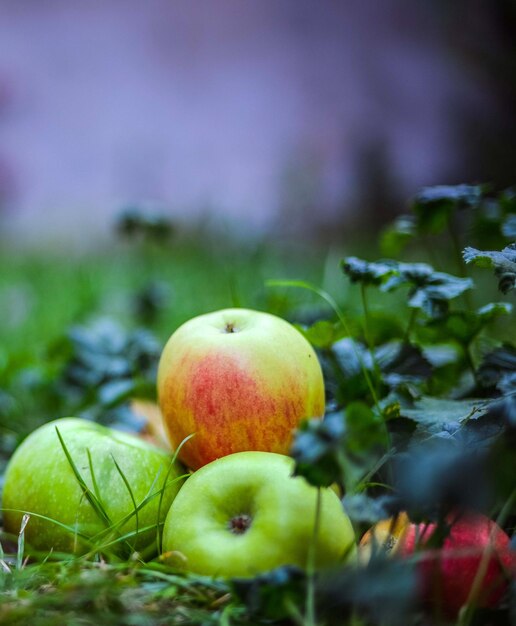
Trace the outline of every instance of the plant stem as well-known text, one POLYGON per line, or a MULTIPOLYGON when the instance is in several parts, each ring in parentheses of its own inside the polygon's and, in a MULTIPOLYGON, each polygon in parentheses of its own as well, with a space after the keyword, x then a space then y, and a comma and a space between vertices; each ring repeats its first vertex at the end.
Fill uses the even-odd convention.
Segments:
POLYGON ((410 337, 412 333, 415 322, 417 317, 418 311, 416 308, 412 308, 410 316, 409 321, 403 340, 404 343, 410 343, 410 337))
POLYGON ((471 370, 474 380, 476 380, 476 372, 474 363, 471 351, 471 344, 467 344, 465 347, 465 354, 467 363, 471 370))
POLYGON ((369 309, 367 299, 366 285, 362 282, 360 285, 361 289, 361 293, 362 303, 364 315, 364 332, 365 340, 372 353, 372 339, 370 334, 369 313, 369 309))
POLYGON ((361 282, 361 294, 364 317, 364 338, 370 352, 375 378, 375 390, 378 394, 378 383, 380 379, 380 370, 374 354, 374 345, 371 334, 370 323, 370 316, 367 295, 367 288, 365 284, 361 282))
MULTIPOLYGON (((457 266, 457 272, 460 277, 466 277, 465 265, 463 261, 461 247, 457 232, 451 218, 448 221, 448 232, 452 243, 452 247, 457 266)), ((463 301, 467 309, 471 309, 472 305, 470 295, 468 291, 465 291, 462 295, 463 301)))
POLYGON ((321 488, 319 486, 317 490, 315 516, 313 533, 309 549, 307 569, 308 570, 307 585, 307 595, 305 615, 305 620, 306 626, 316 626, 315 586, 315 568, 317 541, 319 533, 322 498, 321 488))

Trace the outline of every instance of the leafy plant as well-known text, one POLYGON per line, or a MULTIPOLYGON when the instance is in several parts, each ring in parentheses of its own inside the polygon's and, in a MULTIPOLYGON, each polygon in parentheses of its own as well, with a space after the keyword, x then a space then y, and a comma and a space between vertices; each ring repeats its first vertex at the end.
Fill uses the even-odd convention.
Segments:
POLYGON ((466 263, 473 263, 480 267, 494 269, 494 275, 499 279, 498 286, 499 290, 505 294, 513 290, 516 286, 516 242, 506 247, 500 251, 481 251, 471 247, 467 247, 464 251, 464 259, 466 263))
MULTIPOLYGON (((259 288, 256 303, 296 321, 298 328, 317 350, 326 380, 327 413, 323 420, 305 421, 297 431, 292 448, 296 474, 318 487, 334 486, 359 535, 373 523, 406 510, 413 520, 439 525, 432 546, 438 551, 449 528, 448 517, 469 508, 484 512, 511 533, 516 520, 515 486, 516 466, 516 329, 512 302, 497 301, 496 285, 510 298, 516 285, 516 244, 506 241, 515 239, 516 195, 512 189, 497 191, 481 184, 425 188, 412 199, 410 215, 402 215, 382 234, 382 250, 390 259, 366 260, 351 254, 341 260, 339 282, 327 281, 325 290, 305 281, 269 281, 265 295, 259 288), (495 280, 487 273, 467 274, 473 265, 492 269, 495 280)), ((285 567, 254 579, 223 581, 179 574, 165 558, 119 562, 112 555, 120 545, 129 549, 135 536, 123 536, 107 522, 88 558, 63 560, 63 555, 49 555, 44 563, 27 563, 23 537, 1 537, 5 552, 0 553, 0 614, 12 622, 58 620, 64 606, 66 623, 101 622, 127 624, 286 624, 321 625, 440 624, 438 613, 427 615, 418 601, 414 567, 420 555, 406 561, 376 557, 363 567, 343 567, 321 575, 285 567)), ((136 431, 141 426, 127 408, 127 400, 135 396, 154 398, 156 367, 161 345, 148 327, 158 328, 171 289, 163 284, 163 267, 172 264, 150 258, 150 275, 134 286, 130 321, 145 325, 127 330, 117 319, 72 325, 63 341, 49 341, 42 364, 16 352, 0 353, 0 418, 3 457, 7 459, 19 439, 38 423, 67 410, 136 431)), ((117 224, 121 237, 141 245, 137 250, 165 251, 173 231, 166 219, 128 211, 117 224)), ((488 623, 508 623, 516 598, 514 583, 500 607, 488 610, 467 610, 458 618, 461 626, 488 623)), ((198 309, 216 308, 209 286, 215 282, 209 275, 190 292, 190 299, 210 292, 210 299, 181 312, 174 322, 198 309)), ((250 269, 237 287, 230 280, 229 301, 248 304, 239 291, 253 277, 277 272, 250 269)), ((79 319, 99 313, 100 298, 91 300, 79 319)), ((202 278, 208 263, 204 260, 193 266, 202 278)), ((296 273, 309 274, 308 263, 295 268, 296 273)), ((82 479, 89 468, 75 468, 82 479)), ((139 502, 134 502, 132 515, 138 516, 139 502)), ((181 296, 175 295, 174 304, 181 305, 181 296)), ((148 497, 161 498, 155 489, 148 497)))

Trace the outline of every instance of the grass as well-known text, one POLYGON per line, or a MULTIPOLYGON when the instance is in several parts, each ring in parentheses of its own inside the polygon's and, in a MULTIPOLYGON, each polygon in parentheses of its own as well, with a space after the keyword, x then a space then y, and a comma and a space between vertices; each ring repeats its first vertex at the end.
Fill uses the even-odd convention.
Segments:
POLYGON ((137 315, 135 297, 151 283, 158 281, 165 289, 163 309, 153 325, 160 338, 164 339, 182 322, 197 314, 233 305, 260 308, 281 308, 281 301, 274 301, 274 297, 264 286, 264 279, 274 277, 305 277, 321 282, 325 256, 320 253, 297 249, 291 253, 256 244, 244 247, 221 241, 221 250, 215 251, 201 243, 185 242, 171 243, 167 247, 147 246, 128 246, 119 242, 110 247, 84 254, 68 254, 64 251, 25 252, 16 250, 0 252, 0 297, 4 304, 4 318, 0 328, 0 348, 3 352, 47 346, 48 342, 58 338, 70 324, 82 322, 93 314, 112 316, 128 324, 134 323, 137 315))

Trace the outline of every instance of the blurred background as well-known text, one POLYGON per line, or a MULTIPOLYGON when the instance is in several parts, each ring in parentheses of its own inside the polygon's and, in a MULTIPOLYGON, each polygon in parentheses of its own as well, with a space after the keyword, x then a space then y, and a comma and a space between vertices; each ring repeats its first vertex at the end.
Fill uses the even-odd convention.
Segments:
POLYGON ((180 225, 216 225, 238 235, 288 239, 307 238, 324 243, 344 242, 358 224, 375 231, 403 209, 406 200, 422 186, 439 183, 490 182, 496 187, 513 184, 516 155, 516 6, 513 0, 420 0, 349 0, 345 2, 302 0, 198 0, 192 3, 163 0, 44 0, 3 0, 0 6, 0 242, 11 247, 56 243, 65 248, 92 247, 109 237, 113 219, 127 204, 157 208, 180 225))
MULTIPOLYGON (((424 185, 487 182, 495 192, 515 183, 516 143, 516 5, 514 0, 382 0, 198 0, 189 3, 172 0, 1 0, 0 7, 0 372, 22 349, 18 362, 39 362, 38 346, 45 349, 71 327, 103 316, 129 327, 148 325, 162 343, 179 323, 196 314, 232 305, 263 309, 301 320, 305 303, 325 306, 310 294, 267 288, 267 278, 307 279, 329 291, 352 312, 360 312, 360 299, 338 267, 342 256, 353 254, 370 259, 397 253, 379 251, 376 236, 395 217, 407 211, 411 197, 424 185)), ((459 246, 482 245, 468 234, 462 241, 455 237, 451 266, 442 239, 413 243, 407 259, 430 262, 438 269, 464 274, 459 246)), ((370 305, 380 311, 389 307, 384 295, 370 305)))
MULTIPOLYGON (((461 252, 467 246, 499 251, 515 237, 516 191, 503 191, 516 182, 516 0, 194 0, 0 0, 0 470, 19 440, 41 423, 62 415, 81 415, 134 428, 130 399, 154 400, 157 363, 164 343, 179 324, 196 315, 231 306, 265 310, 301 325, 318 348, 327 351, 352 336, 369 348, 411 338, 433 354, 432 367, 443 373, 440 384, 428 383, 431 394, 447 393, 458 380, 455 398, 472 391, 474 367, 516 332, 510 305, 491 304, 479 322, 477 309, 502 298, 494 273, 464 264, 461 252), (370 261, 384 257, 429 264, 460 279, 422 272, 430 294, 445 295, 435 308, 444 312, 451 297, 450 316, 437 321, 408 303, 413 282, 389 294, 344 275, 340 261, 351 254, 370 261), (269 283, 270 279, 305 281, 325 290, 341 307, 348 322, 338 324, 331 306, 312 290, 269 283), (476 286, 459 297, 455 286, 469 276, 476 286), (412 200, 421 188, 436 185, 452 186, 424 192, 412 200)), ((341 367, 348 368, 348 354, 344 349, 341 367)), ((413 361, 404 363, 412 376, 413 361)))

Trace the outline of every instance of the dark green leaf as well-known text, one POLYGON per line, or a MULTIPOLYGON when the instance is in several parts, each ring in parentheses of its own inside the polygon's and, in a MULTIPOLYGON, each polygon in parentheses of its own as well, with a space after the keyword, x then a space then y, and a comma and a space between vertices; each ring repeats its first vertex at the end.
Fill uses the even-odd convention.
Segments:
POLYGON ((347 492, 353 491, 386 452, 388 446, 389 438, 383 419, 362 402, 353 402, 347 406, 344 413, 335 413, 327 415, 323 421, 313 420, 304 423, 296 433, 291 453, 296 463, 295 474, 304 476, 309 483, 315 486, 329 486, 335 482, 344 483, 347 492))
POLYGON ((290 566, 285 566, 250 579, 235 579, 230 583, 236 597, 245 604, 251 616, 264 618, 270 620, 280 620, 292 618, 292 606, 299 611, 303 611, 306 594, 306 575, 300 569, 290 566))
POLYGON ((312 485, 327 487, 341 480, 342 471, 340 455, 345 426, 342 413, 326 414, 324 420, 311 420, 303 422, 297 431, 291 450, 291 455, 296 462, 295 474, 302 476, 312 485))
POLYGON ((362 371, 361 362, 368 371, 372 371, 372 361, 370 352, 360 343, 351 338, 346 337, 333 344, 330 349, 321 352, 321 359, 326 386, 330 399, 334 400, 339 407, 350 401, 367 397, 369 393, 368 386, 362 371))
POLYGON ((441 272, 435 272, 430 265, 422 263, 409 264, 405 263, 398 263, 398 273, 392 275, 380 288, 385 291, 391 291, 405 285, 409 285, 408 303, 410 307, 420 309, 427 313, 431 318, 438 318, 444 316, 448 309, 448 301, 457 297, 473 287, 473 281, 468 278, 462 278, 441 272))
POLYGON ((354 257, 346 257, 341 262, 341 267, 343 271, 350 279, 354 283, 359 282, 365 285, 382 285, 392 274, 396 273, 396 267, 390 262, 370 262, 354 257))
POLYGON ((363 493, 359 494, 347 495, 344 497, 342 502, 345 510, 351 520, 357 523, 366 523, 370 525, 374 524, 379 521, 384 519, 388 519, 392 513, 391 506, 391 500, 387 497, 372 498, 363 493))
POLYGON ((516 372, 516 348, 509 344, 505 344, 484 356, 477 373, 478 382, 484 387, 495 387, 507 376, 516 372))
POLYGON ((499 281, 498 287, 501 292, 505 294, 515 288, 516 284, 516 242, 504 248, 502 251, 481 251, 471 247, 467 247, 463 252, 463 256, 466 263, 473 263, 478 266, 484 268, 492 268, 499 281))
POLYGON ((57 387, 69 402, 69 412, 84 413, 85 408, 90 418, 105 422, 104 410, 115 408, 125 401, 130 394, 138 394, 148 397, 148 388, 154 389, 157 366, 161 350, 159 343, 149 331, 140 328, 127 333, 120 325, 109 319, 101 319, 88 326, 73 327, 69 333, 70 355, 58 379, 57 387))
POLYGON ((472 341, 486 326, 500 317, 512 313, 512 305, 509 303, 499 302, 487 304, 476 311, 459 310, 451 312, 443 319, 434 319, 429 322, 428 326, 432 328, 439 328, 443 336, 449 339, 454 339, 464 346, 468 346, 472 341))
POLYGON ((380 368, 384 382, 391 388, 397 388, 401 383, 412 382, 418 382, 429 378, 432 372, 432 367, 420 348, 416 346, 402 342, 391 342, 382 346, 375 350, 375 360, 380 368))
POLYGON ((484 190, 482 186, 472 185, 458 185, 456 186, 437 186, 424 188, 414 198, 412 206, 417 218, 418 231, 424 233, 440 233, 447 227, 451 215, 456 209, 469 208, 477 208, 482 201, 484 190))
POLYGON ((350 567, 322 573, 317 584, 317 597, 319 610, 325 620, 321 623, 328 623, 334 626, 356 623, 379 624, 387 626, 397 626, 414 623, 410 617, 415 605, 417 589, 417 578, 414 573, 414 564, 407 560, 382 558, 378 557, 370 561, 366 567, 350 567), (366 621, 357 622, 357 614, 365 617, 366 621))
POLYGON ((413 443, 406 452, 396 457, 394 467, 396 493, 400 497, 399 507, 407 512, 413 521, 443 518, 453 510, 473 509, 482 510, 486 505, 489 489, 487 471, 487 453, 473 440, 462 443, 460 437, 449 433, 446 437, 437 435, 420 443, 413 443))
POLYGON ((448 425, 459 425, 470 419, 477 419, 488 412, 490 400, 454 400, 429 397, 423 397, 414 403, 414 408, 409 409, 405 408, 401 408, 401 415, 411 419, 423 426, 426 432, 441 432, 448 425))

